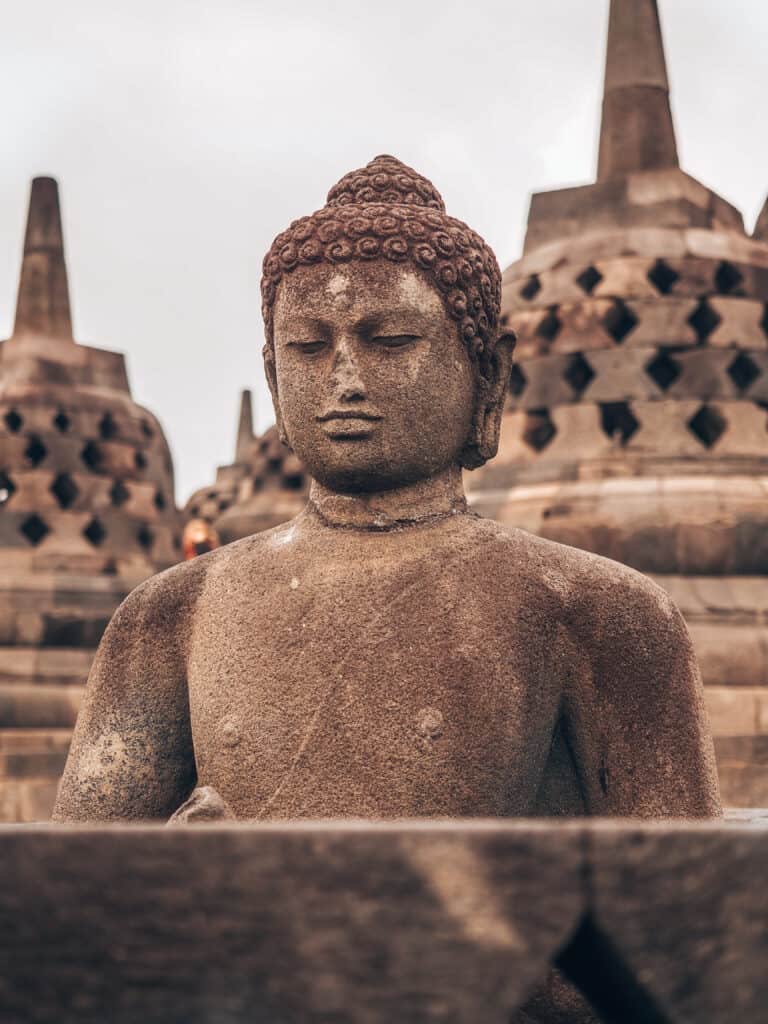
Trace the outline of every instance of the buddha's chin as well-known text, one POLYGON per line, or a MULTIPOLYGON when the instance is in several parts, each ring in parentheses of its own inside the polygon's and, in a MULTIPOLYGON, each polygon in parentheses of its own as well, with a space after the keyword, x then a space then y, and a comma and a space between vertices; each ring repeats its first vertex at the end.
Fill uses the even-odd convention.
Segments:
POLYGON ((365 458, 360 450, 354 451, 354 442, 340 446, 335 458, 328 458, 321 463, 317 460, 312 460, 306 467, 313 478, 332 491, 349 494, 388 491, 398 487, 405 486, 429 475, 423 468, 400 463, 394 464, 390 461, 375 457, 365 458))

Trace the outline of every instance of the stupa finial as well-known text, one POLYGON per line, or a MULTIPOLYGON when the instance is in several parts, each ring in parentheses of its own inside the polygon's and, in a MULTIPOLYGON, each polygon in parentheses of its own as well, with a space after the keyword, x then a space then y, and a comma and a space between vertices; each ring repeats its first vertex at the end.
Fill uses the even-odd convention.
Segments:
POLYGON ((241 398, 236 445, 235 462, 239 463, 247 460, 250 447, 254 437, 253 426, 252 399, 251 390, 245 389, 241 393, 241 398))
POLYGON ((675 135, 669 99, 669 88, 657 0, 611 0, 598 165, 598 182, 635 172, 679 167, 675 135))
POLYGON ((71 341, 73 338, 57 180, 47 177, 37 177, 32 183, 13 336, 18 337, 24 335, 35 335, 71 341))
POLYGON ((760 241, 764 241, 768 242, 768 197, 767 197, 756 222, 753 234, 753 238, 760 241))

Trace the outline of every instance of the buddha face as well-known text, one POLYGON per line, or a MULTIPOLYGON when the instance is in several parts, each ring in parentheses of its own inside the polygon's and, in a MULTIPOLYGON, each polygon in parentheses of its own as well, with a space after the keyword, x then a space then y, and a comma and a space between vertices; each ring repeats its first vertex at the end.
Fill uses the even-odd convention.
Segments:
POLYGON ((334 490, 345 492, 384 490, 428 478, 458 462, 472 427, 476 393, 476 374, 455 322, 447 313, 438 293, 414 270, 397 264, 353 262, 340 267, 321 264, 297 269, 280 283, 274 311, 274 371, 270 375, 278 418, 290 444, 313 477, 334 490))

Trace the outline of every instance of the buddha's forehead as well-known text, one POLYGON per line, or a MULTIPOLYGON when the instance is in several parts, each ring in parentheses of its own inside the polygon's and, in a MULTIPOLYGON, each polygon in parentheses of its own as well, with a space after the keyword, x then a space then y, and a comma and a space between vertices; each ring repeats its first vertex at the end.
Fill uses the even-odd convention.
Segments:
POLYGON ((283 323, 298 319, 321 320, 351 320, 382 315, 395 311, 412 311, 423 315, 439 317, 445 315, 443 303, 435 287, 411 267, 389 263, 368 263, 363 261, 340 265, 317 265, 298 268, 282 280, 279 286, 275 306, 275 325, 279 332, 283 323))

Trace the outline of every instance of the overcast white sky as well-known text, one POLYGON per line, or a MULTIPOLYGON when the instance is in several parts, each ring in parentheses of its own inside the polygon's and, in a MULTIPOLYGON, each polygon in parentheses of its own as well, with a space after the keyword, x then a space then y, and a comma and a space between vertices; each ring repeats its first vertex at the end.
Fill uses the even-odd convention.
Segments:
MULTIPOLYGON (((239 389, 255 389, 259 428, 272 422, 259 358, 263 339, 258 297, 261 260, 273 237, 293 219, 322 205, 327 190, 341 175, 382 152, 391 152, 432 179, 444 196, 450 213, 466 221, 490 242, 504 267, 520 252, 529 192, 593 179, 608 0, 325 0, 271 0, 66 0, 0 1, 0 338, 11 329, 29 178, 52 173, 61 185, 76 339, 127 353, 133 396, 160 416, 174 453, 179 501, 213 478, 216 464, 232 461, 239 389)), ((760 0, 660 0, 682 165, 742 209, 750 230, 768 189, 768 137, 764 114, 768 85, 768 1, 760 0)))

